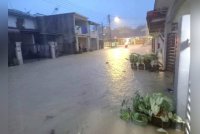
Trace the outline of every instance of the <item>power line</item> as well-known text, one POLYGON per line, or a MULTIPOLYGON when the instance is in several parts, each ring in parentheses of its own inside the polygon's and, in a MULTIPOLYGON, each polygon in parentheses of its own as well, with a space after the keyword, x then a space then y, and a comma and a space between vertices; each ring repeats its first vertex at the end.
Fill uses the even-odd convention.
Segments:
MULTIPOLYGON (((75 6, 79 8, 84 9, 90 12, 93 12, 97 14, 104 14, 104 15, 108 13, 96 11, 82 6, 72 3, 70 0, 66 0, 63 2, 65 2, 73 6, 75 6)), ((60 0, 60 1, 61 1, 62 0, 60 0)))
POLYGON ((80 8, 79 6, 73 5, 71 3, 58 1, 42 0, 49 3, 50 3, 54 5, 57 4, 55 5, 59 5, 65 9, 67 8, 65 7, 71 8, 69 9, 74 10, 75 7, 75 10, 79 10, 83 12, 87 12, 85 13, 90 14, 89 16, 93 18, 99 18, 97 19, 102 20, 102 18, 97 17, 100 15, 98 14, 94 14, 95 13, 93 12, 89 11, 91 12, 85 10, 85 9, 80 8), (92 14, 90 13, 94 13, 92 14))
MULTIPOLYGON (((84 13, 88 15, 91 20, 92 17, 92 20, 98 20, 98 23, 102 23, 103 22, 108 25, 106 15, 107 17, 107 14, 102 12, 100 14, 100 12, 89 9, 76 4, 75 4, 68 0, 62 1, 64 0, 51 1, 53 0, 42 0, 44 1, 52 4, 55 5, 55 4, 60 6, 64 8, 65 10, 67 6, 68 9, 70 9, 74 12, 75 11, 79 11, 84 13)), ((134 19, 133 17, 125 17, 121 16, 119 17, 123 19, 121 20, 130 20, 128 21, 124 21, 129 23, 127 24, 131 24, 136 25, 136 24, 130 21, 135 21, 137 20, 138 22, 138 19, 134 19)), ((114 18, 115 16, 113 15, 109 15, 114 18)))

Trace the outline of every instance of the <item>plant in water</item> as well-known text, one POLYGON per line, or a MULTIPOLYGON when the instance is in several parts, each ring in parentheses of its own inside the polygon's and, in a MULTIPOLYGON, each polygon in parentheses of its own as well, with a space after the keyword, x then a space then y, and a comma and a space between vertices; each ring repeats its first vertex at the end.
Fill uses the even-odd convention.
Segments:
POLYGON ((135 112, 137 113, 132 114, 132 119, 135 124, 142 125, 147 125, 148 121, 148 117, 144 114, 139 113, 135 112))
POLYGON ((130 106, 128 105, 129 101, 129 99, 123 99, 121 106, 122 106, 121 110, 120 111, 120 118, 126 121, 130 121, 132 116, 132 114, 131 116, 132 112, 130 106))
POLYGON ((130 61, 132 64, 136 64, 139 60, 139 56, 141 55, 134 53, 132 53, 129 57, 130 61))
POLYGON ((127 121, 131 121, 132 117, 132 113, 130 109, 121 109, 120 112, 120 118, 123 120, 127 121))
POLYGON ((141 96, 138 91, 137 91, 132 99, 132 104, 128 104, 129 100, 125 99, 122 103, 122 108, 120 111, 120 118, 126 121, 132 121, 140 125, 145 124, 145 122, 149 120, 150 121, 155 125, 163 127, 168 127, 170 122, 180 123, 184 124, 184 122, 180 117, 175 114, 172 113, 173 109, 172 101, 166 96, 161 93, 154 93, 150 95, 141 96))
POLYGON ((152 71, 159 71, 160 67, 163 67, 163 64, 158 61, 158 56, 155 54, 145 54, 143 55, 135 53, 131 53, 133 54, 130 54, 129 58, 132 65, 137 66, 137 69, 139 65, 141 65, 145 67, 145 71, 147 68, 147 70, 152 71))

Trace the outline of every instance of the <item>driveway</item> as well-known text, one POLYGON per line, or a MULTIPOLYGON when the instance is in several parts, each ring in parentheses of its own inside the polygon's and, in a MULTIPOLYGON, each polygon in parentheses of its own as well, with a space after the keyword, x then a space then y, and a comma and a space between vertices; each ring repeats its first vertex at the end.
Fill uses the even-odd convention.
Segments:
MULTIPOLYGON (((136 46, 138 47, 121 48, 107 49, 80 54, 65 56, 54 59, 43 60, 9 68, 9 126, 10 134, 50 134, 51 129, 55 129, 55 134, 143 134, 147 132, 150 134, 157 134, 156 128, 151 126, 143 127, 127 123, 119 119, 119 111, 122 99, 127 96, 132 96, 136 90, 140 90, 142 93, 146 93, 156 91, 163 91, 168 87, 172 87, 172 79, 171 74, 161 72, 159 73, 154 73, 146 71, 134 71, 132 70, 128 59, 130 51, 137 51, 145 49, 150 46, 136 46)), ((180 133, 169 129, 169 134, 178 134, 180 133)))

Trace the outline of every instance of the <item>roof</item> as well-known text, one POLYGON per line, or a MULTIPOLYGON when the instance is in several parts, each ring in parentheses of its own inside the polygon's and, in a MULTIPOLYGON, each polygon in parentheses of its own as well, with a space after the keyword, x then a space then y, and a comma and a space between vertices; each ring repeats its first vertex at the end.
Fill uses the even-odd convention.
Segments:
POLYGON ((155 10, 162 9, 168 9, 171 5, 174 0, 155 0, 154 7, 155 10))
POLYGON ((70 13, 73 14, 76 16, 83 18, 88 19, 87 17, 82 15, 75 12, 70 13))
POLYGON ((8 14, 11 15, 19 16, 24 17, 28 17, 33 18, 37 16, 38 17, 46 16, 50 16, 65 15, 74 15, 79 18, 87 20, 88 18, 85 16, 75 12, 68 13, 64 13, 51 15, 46 15, 38 13, 37 13, 33 15, 32 15, 28 12, 24 12, 19 10, 13 9, 8 9, 8 14))
POLYGON ((17 16, 26 17, 33 18, 32 14, 31 16, 30 13, 26 12, 28 13, 24 12, 14 9, 8 9, 8 15, 12 15, 17 16))
POLYGON ((90 25, 101 25, 97 23, 89 20, 90 21, 88 21, 90 25))
POLYGON ((60 16, 65 15, 74 15, 81 18, 88 19, 87 17, 82 15, 75 12, 71 12, 69 13, 62 13, 58 14, 46 15, 40 14, 38 13, 34 15, 39 16, 41 17, 42 16, 55 16, 62 15, 60 16))

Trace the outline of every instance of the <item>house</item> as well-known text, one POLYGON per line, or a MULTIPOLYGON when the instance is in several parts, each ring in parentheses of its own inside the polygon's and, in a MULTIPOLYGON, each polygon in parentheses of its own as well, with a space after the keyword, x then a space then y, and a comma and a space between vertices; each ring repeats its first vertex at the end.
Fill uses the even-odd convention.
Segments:
POLYGON ((88 18, 84 16, 77 13, 63 13, 65 14, 48 15, 42 16, 38 16, 37 19, 38 24, 40 31, 41 34, 44 41, 49 41, 50 38, 51 40, 51 35, 56 35, 52 41, 56 42, 58 48, 58 52, 64 54, 72 54, 89 51, 99 49, 99 43, 101 38, 99 38, 99 24, 96 23, 91 21, 88 21, 88 18))
MULTIPOLYGON (((177 114, 183 118, 186 122, 186 128, 185 130, 186 134, 191 134, 191 124, 190 126, 191 118, 190 116, 191 112, 191 99, 190 95, 192 91, 190 89, 190 61, 190 54, 191 56, 190 49, 190 0, 173 0, 169 1, 161 0, 156 0, 154 5, 161 7, 157 9, 163 9, 163 6, 168 6, 167 11, 163 14, 161 14, 165 16, 161 17, 160 18, 158 14, 154 15, 150 15, 152 11, 147 13, 147 21, 149 29, 149 33, 153 35, 154 41, 152 44, 153 51, 158 53, 163 52, 161 54, 165 69, 169 71, 173 72, 174 76, 173 82, 174 93, 174 97, 176 101, 176 110, 177 114), (158 16, 160 20, 164 20, 159 22, 159 24, 154 23, 158 16)), ((153 13, 158 11, 154 9, 153 13)))
POLYGON ((36 20, 35 16, 28 14, 30 13, 26 13, 13 9, 9 9, 8 12, 8 65, 10 66, 19 64, 23 64, 23 62, 29 61, 31 60, 45 58, 49 58, 52 56, 50 51, 51 47, 50 48, 49 42, 45 43, 42 41, 46 39, 41 38, 43 37, 40 33, 37 20, 36 20))
POLYGON ((165 59, 165 39, 164 35, 165 27, 166 17, 168 10, 168 9, 172 2, 172 0, 155 0, 154 9, 150 11, 147 12, 147 18, 146 16, 147 21, 147 25, 149 30, 149 34, 153 37, 152 40, 152 52, 158 55, 159 59, 159 62, 163 64, 164 70, 166 66, 165 59))
POLYGON ((37 43, 36 40, 38 32, 37 27, 36 21, 35 21, 34 17, 27 13, 22 12, 20 11, 14 10, 9 9, 8 12, 8 52, 8 59, 9 65, 14 65, 16 61, 17 62, 16 47, 22 48, 22 56, 26 58, 29 58, 34 55, 28 54, 34 49, 34 45, 37 43))
POLYGON ((103 26, 100 25, 100 24, 90 21, 88 21, 89 26, 90 42, 90 49, 89 49, 90 51, 94 50, 101 49, 104 47, 103 36, 103 26))
POLYGON ((174 0, 169 9, 166 17, 165 30, 165 38, 166 38, 165 42, 166 50, 165 48, 166 58, 166 67, 169 68, 173 68, 174 74, 174 87, 176 99, 176 110, 179 115, 184 119, 186 120, 186 133, 189 134, 191 133, 191 129, 190 125, 191 119, 190 115, 191 113, 191 100, 190 93, 191 95, 190 84, 190 54, 191 56, 190 47, 190 1, 188 0, 174 0), (173 59, 175 60, 170 61, 172 58, 171 54, 173 50, 173 54, 174 52, 173 59), (169 64, 172 63, 174 64, 169 64))
POLYGON ((8 12, 8 35, 9 41, 9 65, 21 64, 25 61, 34 59, 47 58, 59 56, 66 54, 72 54, 96 50, 103 48, 103 32, 102 27, 98 24, 94 22, 88 20, 88 18, 82 15, 75 13, 68 13, 52 15, 43 15, 39 14, 34 16, 17 10, 9 9, 8 12))

